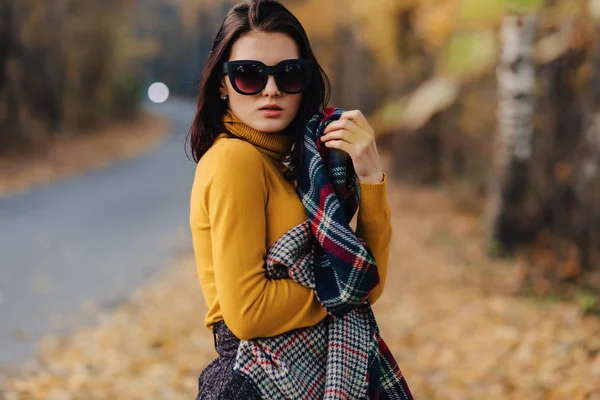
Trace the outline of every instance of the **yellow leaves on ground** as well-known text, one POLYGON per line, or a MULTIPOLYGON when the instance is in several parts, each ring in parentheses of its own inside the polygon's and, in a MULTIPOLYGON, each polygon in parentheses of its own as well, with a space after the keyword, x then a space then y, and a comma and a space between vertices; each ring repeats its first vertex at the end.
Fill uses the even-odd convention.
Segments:
MULTIPOLYGON (((490 261, 481 250, 483 246, 478 218, 457 212, 449 198, 439 191, 391 183, 388 189, 394 233, 391 245, 391 261, 385 292, 374 308, 383 337, 390 347, 416 398, 435 400, 495 400, 516 399, 567 400, 600 398, 600 319, 582 315, 577 303, 558 303, 512 295, 518 276, 518 262, 490 261)), ((3 382, 5 400, 97 400, 112 399, 135 400, 158 399, 181 400, 195 398, 198 373, 215 357, 212 334, 202 325, 206 309, 200 291, 192 255, 178 261, 151 284, 135 293, 131 300, 110 313, 99 313, 96 325, 83 329, 67 338, 44 340, 39 360, 31 363, 22 376, 3 382)))

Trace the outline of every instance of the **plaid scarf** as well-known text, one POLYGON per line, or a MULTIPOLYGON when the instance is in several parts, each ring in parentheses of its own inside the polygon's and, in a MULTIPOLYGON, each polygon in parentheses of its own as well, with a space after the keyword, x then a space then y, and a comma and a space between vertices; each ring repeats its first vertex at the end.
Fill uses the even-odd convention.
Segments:
POLYGON ((357 211, 360 196, 358 180, 349 157, 341 151, 327 149, 319 139, 327 125, 340 117, 343 110, 336 108, 327 108, 315 115, 307 124, 304 144, 305 148, 304 167, 300 174, 296 190, 307 211, 308 220, 288 231, 269 249, 265 265, 267 277, 273 279, 289 278, 316 291, 317 297, 330 314, 316 326, 298 329, 274 337, 240 341, 234 370, 250 379, 265 400, 300 399, 390 399, 407 400, 413 398, 396 362, 381 336, 368 300, 369 294, 379 282, 375 261, 365 242, 354 234, 348 223, 357 211))

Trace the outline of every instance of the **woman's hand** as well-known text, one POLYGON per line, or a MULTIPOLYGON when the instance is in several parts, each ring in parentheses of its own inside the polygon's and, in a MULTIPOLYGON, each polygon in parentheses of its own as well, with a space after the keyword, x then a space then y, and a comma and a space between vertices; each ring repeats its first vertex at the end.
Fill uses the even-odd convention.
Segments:
POLYGON ((374 131, 367 121, 363 114, 358 110, 351 110, 343 113, 338 120, 331 123, 327 126, 321 139, 325 146, 331 148, 339 149, 349 154, 353 162, 354 168, 360 182, 367 183, 380 183, 384 179, 376 146, 374 131))

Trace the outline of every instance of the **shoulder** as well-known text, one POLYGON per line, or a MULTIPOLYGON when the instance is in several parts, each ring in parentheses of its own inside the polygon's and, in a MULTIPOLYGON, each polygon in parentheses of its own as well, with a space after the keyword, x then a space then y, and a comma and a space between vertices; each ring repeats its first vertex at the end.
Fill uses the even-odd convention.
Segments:
POLYGON ((223 138, 217 140, 202 157, 197 164, 191 193, 190 217, 192 221, 199 212, 210 215, 225 210, 229 210, 233 213, 239 213, 243 210, 263 210, 268 194, 268 187, 265 172, 264 160, 260 152, 251 144, 235 138, 223 138))
POLYGON ((225 179, 229 182, 235 182, 241 180, 249 179, 255 181, 259 178, 264 179, 264 159, 261 154, 252 144, 240 139, 234 138, 219 138, 203 156, 198 163, 196 170, 196 178, 207 183, 215 179, 221 181, 225 179))

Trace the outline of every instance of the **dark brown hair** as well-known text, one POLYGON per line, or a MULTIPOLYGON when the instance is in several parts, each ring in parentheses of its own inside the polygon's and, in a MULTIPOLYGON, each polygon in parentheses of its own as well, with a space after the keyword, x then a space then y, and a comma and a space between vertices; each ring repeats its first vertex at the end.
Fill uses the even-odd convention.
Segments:
POLYGON ((202 73, 202 78, 199 88, 196 113, 189 132, 189 146, 196 163, 212 145, 218 134, 226 131, 222 118, 227 108, 226 102, 220 99, 219 89, 223 75, 221 67, 224 62, 228 61, 233 44, 242 36, 253 31, 284 33, 296 42, 301 58, 314 60, 314 69, 311 82, 303 93, 299 111, 286 130, 286 134, 293 135, 295 139, 293 150, 286 160, 289 164, 288 179, 297 178, 297 172, 301 168, 304 128, 310 117, 328 104, 330 92, 330 83, 325 73, 317 61, 310 45, 308 37, 302 25, 292 13, 276 0, 252 0, 235 5, 227 14, 216 36, 202 73))

